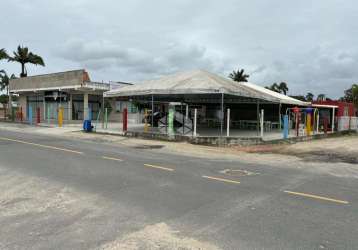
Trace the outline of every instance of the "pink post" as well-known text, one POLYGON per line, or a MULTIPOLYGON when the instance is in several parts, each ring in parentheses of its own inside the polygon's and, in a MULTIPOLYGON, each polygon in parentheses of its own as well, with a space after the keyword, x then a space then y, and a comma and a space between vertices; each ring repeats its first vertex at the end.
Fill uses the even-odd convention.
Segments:
POLYGON ((37 123, 38 125, 41 121, 40 113, 40 109, 38 106, 36 110, 37 112, 36 116, 37 118, 37 123))
POLYGON ((127 131, 128 117, 128 112, 126 107, 123 111, 123 132, 126 132, 127 131))

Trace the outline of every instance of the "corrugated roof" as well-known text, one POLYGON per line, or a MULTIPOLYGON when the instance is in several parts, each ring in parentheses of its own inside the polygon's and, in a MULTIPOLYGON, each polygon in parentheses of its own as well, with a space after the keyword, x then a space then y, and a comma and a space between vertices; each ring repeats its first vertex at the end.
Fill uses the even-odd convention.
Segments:
POLYGON ((105 97, 114 97, 118 96, 122 97, 127 96, 136 96, 156 94, 206 94, 222 93, 227 94, 244 97, 260 99, 267 101, 278 103, 306 106, 310 104, 275 92, 254 84, 245 82, 236 82, 231 80, 203 70, 193 70, 195 71, 181 72, 176 74, 165 76, 159 79, 143 81, 133 85, 121 87, 121 88, 105 92, 105 97))

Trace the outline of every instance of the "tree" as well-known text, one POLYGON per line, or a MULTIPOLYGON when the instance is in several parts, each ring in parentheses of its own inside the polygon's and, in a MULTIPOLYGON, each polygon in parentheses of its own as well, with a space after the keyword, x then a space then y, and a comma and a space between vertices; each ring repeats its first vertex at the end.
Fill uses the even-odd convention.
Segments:
POLYGON ((7 59, 8 57, 8 56, 5 49, 0 49, 0 60, 7 59))
POLYGON ((326 100, 326 95, 324 94, 319 94, 317 97, 317 101, 322 101, 326 100))
POLYGON ((280 92, 281 93, 285 95, 286 95, 289 89, 288 88, 287 83, 283 82, 281 82, 278 86, 278 88, 280 92))
POLYGON ((249 75, 244 73, 244 69, 239 69, 236 71, 234 70, 231 74, 230 72, 229 78, 230 78, 235 81, 240 82, 248 82, 249 75))
POLYGON ((298 96, 291 95, 290 97, 294 98, 295 99, 300 100, 305 102, 308 101, 305 96, 301 95, 296 95, 298 96))
POLYGON ((9 77, 5 71, 4 70, 0 70, 0 91, 4 91, 2 90, 6 89, 7 97, 9 94, 9 83, 11 79, 15 79, 16 78, 14 74, 13 74, 9 77))
POLYGON ((266 86, 265 88, 278 93, 281 93, 281 91, 278 84, 276 83, 274 83, 270 86, 266 86))
POLYGON ((17 62, 21 64, 21 72, 20 77, 26 77, 27 75, 27 73, 25 65, 28 63, 36 65, 46 66, 43 60, 40 56, 33 53, 29 51, 27 47, 23 47, 19 45, 16 52, 15 50, 13 53, 13 56, 9 56, 8 59, 8 61, 15 62, 17 62))
POLYGON ((309 102, 312 102, 314 99, 314 94, 313 94, 310 92, 309 91, 306 95, 305 99, 309 102))
POLYGON ((8 102, 8 96, 4 94, 2 95, 0 95, 0 103, 5 106, 8 102))
POLYGON ((358 110, 358 84, 353 84, 352 86, 352 90, 353 102, 358 110))
POLYGON ((358 100, 356 100, 358 97, 357 88, 358 90, 358 84, 352 84, 352 85, 348 90, 347 88, 344 92, 345 95, 339 99, 346 102, 351 102, 355 103, 355 101, 358 101, 358 100))

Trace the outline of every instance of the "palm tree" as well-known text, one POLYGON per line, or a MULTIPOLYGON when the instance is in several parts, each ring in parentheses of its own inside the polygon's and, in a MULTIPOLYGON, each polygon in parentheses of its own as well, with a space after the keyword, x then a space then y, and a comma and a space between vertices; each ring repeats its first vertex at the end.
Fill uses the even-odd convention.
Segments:
POLYGON ((308 102, 312 102, 314 98, 314 94, 313 94, 310 92, 308 92, 306 96, 306 99, 308 102))
POLYGON ((8 57, 8 56, 5 49, 0 49, 0 60, 7 59, 8 57))
POLYGON ((274 83, 270 86, 266 86, 265 88, 278 93, 281 93, 281 91, 278 84, 276 83, 274 83))
POLYGON ((6 89, 7 96, 9 96, 9 83, 11 79, 15 79, 16 78, 14 74, 13 74, 9 77, 5 71, 4 70, 0 70, 0 91, 4 91, 2 90, 6 89))
POLYGON ((20 77, 25 77, 27 76, 27 72, 25 66, 25 64, 29 63, 31 64, 45 66, 45 64, 42 58, 39 56, 30 52, 29 51, 27 47, 23 47, 19 45, 16 52, 15 50, 13 53, 13 56, 9 56, 8 58, 8 62, 9 61, 17 62, 21 64, 21 72, 20 77))
POLYGON ((288 88, 287 83, 283 82, 281 82, 278 86, 279 91, 285 95, 286 95, 289 89, 288 88))
POLYGON ((230 72, 229 78, 230 78, 235 81, 240 82, 248 82, 249 75, 244 73, 244 69, 239 69, 236 71, 234 70, 231 74, 230 72))

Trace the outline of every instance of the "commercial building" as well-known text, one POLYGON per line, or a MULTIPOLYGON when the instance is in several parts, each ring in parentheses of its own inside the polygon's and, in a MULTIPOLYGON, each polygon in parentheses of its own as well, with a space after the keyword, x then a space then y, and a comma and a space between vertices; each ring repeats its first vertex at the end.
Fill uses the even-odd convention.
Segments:
POLYGON ((91 81, 89 75, 84 69, 77 70, 19 78, 10 80, 9 89, 11 94, 17 94, 19 97, 17 116, 21 116, 21 119, 28 120, 32 120, 39 117, 41 121, 53 119, 57 119, 60 108, 62 112, 63 119, 68 121, 77 120, 81 120, 97 116, 103 104, 103 92, 110 90, 109 84, 91 81))
POLYGON ((321 117, 330 117, 334 118, 328 121, 328 125, 332 130, 336 130, 341 131, 351 129, 357 129, 358 124, 357 111, 353 103, 335 100, 321 100, 312 102, 313 107, 319 108, 319 112, 321 117))

